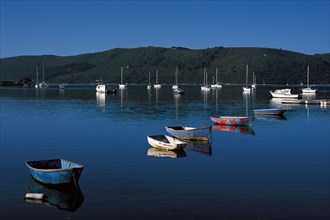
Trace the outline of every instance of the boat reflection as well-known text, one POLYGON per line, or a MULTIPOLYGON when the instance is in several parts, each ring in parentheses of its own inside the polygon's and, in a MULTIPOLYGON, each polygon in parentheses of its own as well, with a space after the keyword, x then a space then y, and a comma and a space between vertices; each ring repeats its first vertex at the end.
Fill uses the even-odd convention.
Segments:
POLYGON ((190 150, 194 151, 211 156, 212 152, 211 143, 208 141, 189 141, 185 140, 186 144, 187 143, 185 147, 186 148, 190 150))
POLYGON ((96 92, 96 96, 97 108, 101 110, 101 111, 105 111, 105 93, 102 93, 96 92))
POLYGON ((255 118, 256 116, 256 120, 272 121, 275 120, 287 120, 287 118, 283 115, 256 115, 255 118))
POLYGON ((252 127, 250 126, 244 126, 226 125, 213 125, 212 128, 212 130, 224 131, 229 132, 238 133, 242 134, 255 135, 255 133, 252 127))
POLYGON ((25 199, 26 202, 33 203, 38 203, 42 204, 62 210, 74 212, 81 206, 84 200, 84 197, 80 189, 73 184, 52 185, 48 185, 40 183, 35 180, 30 176, 26 184, 27 191, 31 193, 41 193, 45 195, 45 200, 37 200, 25 199))
POLYGON ((147 152, 147 156, 160 157, 178 158, 182 157, 186 157, 186 154, 184 150, 177 150, 173 151, 163 150, 157 148, 151 147, 153 148, 149 148, 147 152))
POLYGON ((316 93, 309 93, 311 94, 307 93, 303 93, 302 95, 302 99, 305 99, 310 101, 311 100, 315 100, 316 96, 316 93))

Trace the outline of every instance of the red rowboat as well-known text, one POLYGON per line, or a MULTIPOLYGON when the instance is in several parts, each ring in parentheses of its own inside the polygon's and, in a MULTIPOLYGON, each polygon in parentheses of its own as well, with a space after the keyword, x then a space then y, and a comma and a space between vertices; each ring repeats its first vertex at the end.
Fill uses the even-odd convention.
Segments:
POLYGON ((256 117, 252 116, 244 116, 240 117, 234 116, 222 116, 218 117, 210 117, 210 118, 214 123, 224 125, 250 125, 254 119, 256 117))

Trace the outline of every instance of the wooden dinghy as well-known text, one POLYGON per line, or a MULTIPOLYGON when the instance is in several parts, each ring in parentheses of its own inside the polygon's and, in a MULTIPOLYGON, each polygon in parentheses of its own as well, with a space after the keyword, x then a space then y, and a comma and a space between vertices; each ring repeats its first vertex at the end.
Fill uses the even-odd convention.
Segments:
POLYGON ((152 136, 147 136, 148 143, 152 146, 159 149, 170 150, 179 150, 183 149, 184 146, 185 148, 186 142, 181 141, 172 137, 165 135, 154 135, 152 136))
POLYGON ((214 123, 224 125, 251 125, 255 117, 253 116, 225 116, 213 117, 211 116, 210 118, 214 123))
POLYGON ((84 167, 83 165, 77 163, 62 159, 54 159, 50 160, 46 160, 34 161, 25 162, 33 178, 42 183, 49 184, 64 184, 73 183, 77 184, 84 167))
POLYGON ((180 139, 189 140, 209 140, 209 139, 211 136, 211 126, 209 126, 198 128, 182 126, 166 126, 166 131, 173 136, 180 139))

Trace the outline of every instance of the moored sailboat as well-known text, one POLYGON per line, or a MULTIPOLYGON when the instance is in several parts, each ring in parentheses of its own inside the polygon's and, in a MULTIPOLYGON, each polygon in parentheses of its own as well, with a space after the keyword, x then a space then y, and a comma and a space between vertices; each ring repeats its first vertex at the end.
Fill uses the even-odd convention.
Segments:
POLYGON ((157 88, 161 88, 161 84, 158 83, 158 68, 156 71, 156 84, 154 84, 154 88, 157 89, 157 88))
POLYGON ((212 83, 211 88, 222 88, 222 85, 218 83, 218 66, 216 69, 216 80, 215 84, 213 84, 212 83))
POLYGON ((246 84, 243 88, 243 92, 246 93, 252 92, 251 91, 251 87, 248 86, 248 65, 246 65, 246 84))
POLYGON ((312 89, 309 84, 309 65, 307 68, 307 88, 303 88, 302 91, 303 94, 315 94, 317 90, 316 89, 312 89))
POLYGON ((127 84, 123 84, 123 67, 121 67, 121 83, 119 85, 119 89, 124 89, 125 88, 127 84))
POLYGON ((204 84, 205 85, 201 86, 201 90, 204 91, 209 91, 210 89, 210 87, 208 85, 207 80, 208 82, 207 76, 207 72, 205 67, 204 70, 204 84))

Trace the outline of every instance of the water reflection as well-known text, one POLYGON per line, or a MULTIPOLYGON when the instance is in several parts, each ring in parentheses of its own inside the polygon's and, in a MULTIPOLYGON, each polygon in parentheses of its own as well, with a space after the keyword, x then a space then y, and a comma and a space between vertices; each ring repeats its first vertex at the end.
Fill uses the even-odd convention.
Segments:
POLYGON ((249 115, 248 110, 248 105, 250 98, 250 94, 252 93, 248 92, 243 92, 243 100, 245 101, 245 105, 246 115, 247 117, 249 115))
POLYGON ((97 108, 101 110, 101 111, 105 111, 105 93, 102 93, 96 92, 96 98, 97 104, 97 108))
POLYGON ((227 132, 238 133, 242 134, 255 135, 255 133, 252 127, 250 126, 243 126, 225 125, 213 125, 212 128, 212 130, 224 131, 227 132))
POLYGON ((308 101, 313 100, 317 99, 316 98, 316 94, 314 93, 309 94, 307 93, 303 93, 302 96, 302 98, 308 100, 308 101))
POLYGON ((164 150, 152 147, 153 148, 149 148, 147 152, 147 156, 158 157, 162 157, 177 158, 186 157, 186 154, 184 150, 180 150, 172 151, 164 150))
POLYGON ((126 86, 125 89, 120 89, 120 109, 122 112, 124 101, 124 94, 126 90, 126 86))
POLYGON ((215 110, 217 114, 218 112, 218 91, 222 89, 220 87, 219 89, 217 88, 213 90, 212 91, 213 99, 215 99, 215 106, 216 110, 215 110))
POLYGON ((64 96, 65 90, 63 89, 59 89, 60 97, 63 98, 64 96))
POLYGON ((156 87, 154 88, 155 90, 155 98, 156 108, 158 108, 158 100, 159 92, 160 88, 156 87))
POLYGON ((39 203, 62 210, 74 212, 81 206, 84 200, 84 197, 80 189, 73 184, 55 185, 48 185, 42 184, 34 180, 32 176, 30 176, 26 184, 27 191, 30 193, 43 193, 46 197, 43 201, 37 200, 30 200, 26 199, 25 201, 31 203, 39 203))
POLYGON ((182 96, 178 95, 174 95, 175 104, 176 118, 177 120, 179 117, 179 109, 180 97, 182 96))
POLYGON ((210 91, 211 90, 202 90, 201 93, 203 100, 204 106, 204 110, 207 111, 208 107, 208 98, 210 91))
POLYGON ((287 120, 287 118, 283 115, 256 115, 255 118, 256 116, 256 120, 272 121, 277 120, 287 120))
POLYGON ((189 149, 190 150, 194 151, 211 156, 212 152, 211 143, 208 141, 185 141, 187 144, 185 148, 189 149))

